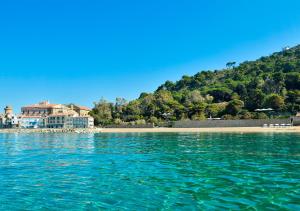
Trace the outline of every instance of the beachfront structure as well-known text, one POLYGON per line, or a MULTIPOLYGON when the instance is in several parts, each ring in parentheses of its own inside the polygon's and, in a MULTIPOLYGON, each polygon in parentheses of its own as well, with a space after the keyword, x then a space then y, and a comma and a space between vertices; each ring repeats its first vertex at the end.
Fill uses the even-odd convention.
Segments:
POLYGON ((46 124, 47 128, 93 128, 94 126, 94 120, 92 117, 85 115, 87 116, 77 116, 59 115, 49 115, 46 120, 46 124))
POLYGON ((22 128, 44 128, 45 126, 45 119, 44 117, 36 116, 23 116, 20 118, 19 127, 22 128))
POLYGON ((13 108, 10 106, 6 106, 4 109, 4 114, 0 114, 0 128, 17 128, 19 126, 20 118, 16 115, 13 112, 13 108))
POLYGON ((89 115, 90 109, 86 107, 72 104, 68 105, 58 104, 51 104, 47 101, 46 101, 35 104, 21 107, 22 117, 21 127, 26 128, 92 128, 94 125, 94 119, 89 115))
POLYGON ((66 105, 58 104, 50 104, 49 101, 45 101, 35 104, 22 107, 21 110, 22 116, 36 116, 45 117, 49 115, 58 114, 65 114, 71 112, 71 108, 67 107, 66 105))
POLYGON ((94 118, 93 118, 89 116, 78 116, 80 117, 76 117, 72 118, 73 122, 73 128, 93 128, 94 126, 94 118))

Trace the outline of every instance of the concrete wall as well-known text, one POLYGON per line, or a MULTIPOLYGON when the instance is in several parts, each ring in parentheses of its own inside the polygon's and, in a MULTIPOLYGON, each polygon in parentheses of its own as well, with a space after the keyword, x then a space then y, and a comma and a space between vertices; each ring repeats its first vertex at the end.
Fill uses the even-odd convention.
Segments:
POLYGON ((291 122, 290 118, 286 118, 288 119, 261 119, 241 120, 211 120, 193 121, 189 120, 179 121, 174 121, 172 127, 177 128, 202 128, 223 127, 260 127, 264 125, 265 124, 290 124, 291 122))
POLYGON ((154 125, 150 123, 148 124, 146 124, 132 125, 127 124, 129 125, 108 125, 104 127, 107 128, 154 128, 154 125))
POLYGON ((291 117, 293 118, 294 126, 300 126, 300 117, 291 117))

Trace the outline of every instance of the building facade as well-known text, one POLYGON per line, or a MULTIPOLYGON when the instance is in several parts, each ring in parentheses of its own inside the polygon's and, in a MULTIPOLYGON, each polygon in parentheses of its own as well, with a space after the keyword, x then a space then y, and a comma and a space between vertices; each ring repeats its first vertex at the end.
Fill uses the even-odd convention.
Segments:
POLYGON ((51 115, 46 118, 46 123, 45 123, 47 128, 93 128, 94 126, 94 120, 92 117, 88 116, 76 116, 58 115, 51 115))
POLYGON ((44 117, 36 116, 22 116, 20 119, 20 128, 44 128, 45 126, 45 119, 44 117))
POLYGON ((72 104, 68 105, 56 104, 51 104, 47 101, 36 104, 25 106, 21 108, 22 116, 21 127, 26 128, 90 128, 94 127, 94 119, 89 115, 90 109, 86 107, 72 104))
POLYGON ((23 116, 40 116, 44 117, 49 115, 58 114, 65 114, 71 112, 72 109, 64 105, 60 104, 50 104, 49 101, 44 101, 36 104, 25 106, 21 108, 21 112, 23 116))
POLYGON ((11 106, 6 106, 4 109, 4 114, 0 114, 0 128, 15 128, 19 127, 20 121, 20 117, 14 114, 11 106))

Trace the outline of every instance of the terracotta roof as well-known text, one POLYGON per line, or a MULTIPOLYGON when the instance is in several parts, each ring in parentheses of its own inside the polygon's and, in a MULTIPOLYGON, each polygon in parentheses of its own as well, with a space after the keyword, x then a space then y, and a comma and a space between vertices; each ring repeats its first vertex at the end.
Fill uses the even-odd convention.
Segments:
POLYGON ((91 109, 87 107, 83 106, 76 105, 74 106, 80 109, 80 110, 84 110, 91 111, 91 109))
MULTIPOLYGON (((65 107, 67 107, 62 104, 53 104, 42 102, 43 103, 39 103, 26 106, 23 106, 22 109, 29 109, 36 108, 45 109, 50 108, 65 107)), ((74 105, 74 107, 75 107, 81 110, 91 111, 91 109, 85 106, 74 105)))
POLYGON ((30 105, 22 107, 22 109, 25 108, 54 108, 60 105, 61 104, 32 104, 34 105, 30 105))

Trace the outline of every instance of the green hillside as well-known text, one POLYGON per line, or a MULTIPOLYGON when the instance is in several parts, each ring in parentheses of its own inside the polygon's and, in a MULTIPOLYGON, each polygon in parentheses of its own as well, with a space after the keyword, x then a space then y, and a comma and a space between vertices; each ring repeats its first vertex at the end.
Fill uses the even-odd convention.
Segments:
POLYGON ((269 56, 262 57, 255 61, 246 61, 236 66, 235 62, 228 62, 225 69, 210 71, 201 71, 193 76, 184 76, 179 81, 175 82, 167 81, 163 84, 153 93, 142 93, 138 99, 128 102, 121 98, 117 98, 115 103, 110 103, 102 99, 95 106, 91 113, 94 117, 97 124, 103 124, 129 122, 135 121, 139 123, 148 122, 152 122, 156 123, 165 121, 185 119, 191 119, 196 120, 205 119, 209 117, 217 117, 225 119, 238 119, 267 118, 271 115, 278 117, 281 115, 286 115, 293 114, 300 110, 300 45, 289 49, 286 48, 269 56), (257 112, 254 110, 263 108, 271 108, 275 111, 270 113, 257 112))

